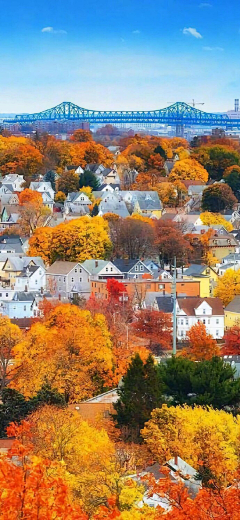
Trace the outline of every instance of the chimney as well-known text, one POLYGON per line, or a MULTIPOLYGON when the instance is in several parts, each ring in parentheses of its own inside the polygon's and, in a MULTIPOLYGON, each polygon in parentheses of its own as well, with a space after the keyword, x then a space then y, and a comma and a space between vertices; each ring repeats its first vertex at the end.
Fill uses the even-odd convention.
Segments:
POLYGON ((98 266, 98 262, 99 261, 95 260, 95 265, 96 269, 98 266))
POLYGON ((174 463, 177 467, 178 465, 178 457, 176 454, 174 457, 174 463))
POLYGON ((239 99, 235 99, 234 106, 235 113, 236 112, 240 111, 239 110, 239 99))

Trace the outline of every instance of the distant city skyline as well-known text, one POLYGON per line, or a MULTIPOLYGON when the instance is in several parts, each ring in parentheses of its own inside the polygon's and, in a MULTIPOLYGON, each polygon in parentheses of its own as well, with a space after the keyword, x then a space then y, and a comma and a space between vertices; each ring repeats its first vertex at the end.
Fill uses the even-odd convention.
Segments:
POLYGON ((202 2, 197 0, 117 0, 90 0, 86 3, 73 0, 64 3, 53 0, 39 4, 26 0, 21 4, 15 0, 9 0, 2 8, 0 23, 1 44, 0 59, 1 80, 0 89, 0 113, 36 112, 52 107, 64 101, 70 101, 87 109, 106 110, 142 110, 163 108, 176 101, 192 102, 192 98, 205 104, 196 107, 209 112, 220 112, 232 109, 234 105, 234 98, 240 98, 240 73, 239 58, 240 36, 240 5, 219 0, 202 2))

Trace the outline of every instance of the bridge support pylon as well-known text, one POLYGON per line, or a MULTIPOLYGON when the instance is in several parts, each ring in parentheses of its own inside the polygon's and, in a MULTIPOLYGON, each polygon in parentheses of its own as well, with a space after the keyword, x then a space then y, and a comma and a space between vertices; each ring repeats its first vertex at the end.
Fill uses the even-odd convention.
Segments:
POLYGON ((180 124, 177 124, 176 127, 176 137, 184 137, 184 125, 180 124))

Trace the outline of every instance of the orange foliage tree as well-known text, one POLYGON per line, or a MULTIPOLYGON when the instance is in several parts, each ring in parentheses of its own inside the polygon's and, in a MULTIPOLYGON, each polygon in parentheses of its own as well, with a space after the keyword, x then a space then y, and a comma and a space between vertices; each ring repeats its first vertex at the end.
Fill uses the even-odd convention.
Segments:
POLYGON ((15 377, 11 385, 28 397, 35 395, 46 381, 56 387, 60 393, 64 394, 66 401, 76 402, 103 390, 105 380, 109 378, 109 373, 112 369, 113 360, 111 339, 105 318, 102 314, 91 315, 89 311, 79 309, 76 305, 62 304, 57 306, 48 314, 44 323, 35 323, 17 346, 13 350, 15 361, 15 377))
POLYGON ((21 207, 20 218, 20 222, 19 222, 22 232, 28 235, 32 235, 36 228, 40 227, 45 223, 46 219, 51 213, 50 209, 44 206, 42 197, 41 193, 34 191, 30 189, 24 189, 19 195, 19 202, 21 207))
POLYGON ((201 321, 191 327, 187 334, 189 344, 187 349, 184 353, 190 358, 195 361, 209 360, 213 357, 219 355, 219 349, 216 341, 211 335, 207 333, 206 327, 201 321))
POLYGON ((175 181, 179 179, 182 180, 200 180, 206 183, 208 179, 208 173, 202 165, 194 159, 189 158, 183 160, 177 161, 174 166, 169 177, 169 181, 175 181))
POLYGON ((32 455, 32 444, 31 425, 24 420, 20 426, 12 424, 8 429, 8 436, 17 437, 8 453, 8 457, 1 456, 0 461, 0 473, 1 499, 0 516, 1 520, 25 520, 29 519, 34 520, 87 520, 86 516, 79 507, 72 504, 69 490, 66 481, 63 479, 61 466, 46 459, 32 455))

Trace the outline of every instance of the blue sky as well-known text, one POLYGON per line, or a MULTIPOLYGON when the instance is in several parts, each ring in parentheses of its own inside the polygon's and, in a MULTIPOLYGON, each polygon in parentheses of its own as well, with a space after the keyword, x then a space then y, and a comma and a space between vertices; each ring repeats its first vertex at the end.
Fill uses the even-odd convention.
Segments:
POLYGON ((240 97, 240 2, 236 0, 113 0, 40 0, 7 0, 0 0, 0 112, 31 112, 49 108, 63 101, 71 101, 86 108, 94 109, 153 109, 162 108, 170 102, 195 100, 206 104, 202 108, 208 111, 223 111, 232 108, 234 97, 240 97))

